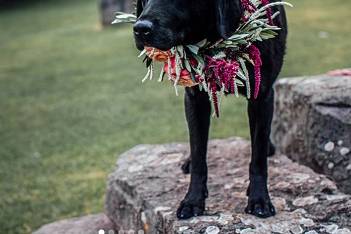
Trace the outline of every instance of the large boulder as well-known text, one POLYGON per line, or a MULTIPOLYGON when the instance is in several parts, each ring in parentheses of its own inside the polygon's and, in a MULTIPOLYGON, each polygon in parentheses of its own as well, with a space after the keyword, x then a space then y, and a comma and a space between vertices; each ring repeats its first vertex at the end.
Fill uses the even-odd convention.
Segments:
POLYGON ((337 76, 325 75, 323 76, 282 79, 278 81, 275 87, 276 94, 275 103, 275 112, 272 129, 272 138, 278 150, 295 161, 306 165, 312 168, 317 172, 325 174, 331 177, 344 192, 351 193, 351 82, 351 76, 337 76))
POLYGON ((189 175, 183 175, 179 167, 188 154, 188 144, 145 145, 139 145, 119 156, 116 169, 109 177, 105 208, 108 216, 120 231, 132 230, 127 233, 185 233, 205 233, 209 234, 226 233, 257 233, 261 234, 270 233, 306 233, 311 234, 318 233, 351 234, 351 204, 350 195, 346 195, 338 191, 335 184, 324 176, 314 173, 311 169, 293 162, 284 155, 275 155, 269 162, 269 187, 272 199, 277 211, 277 216, 266 219, 260 219, 244 213, 247 200, 246 191, 248 184, 248 172, 250 156, 250 142, 237 138, 210 141, 208 153, 209 177, 208 185, 209 191, 209 196, 207 200, 206 215, 181 221, 177 220, 175 216, 175 211, 179 203, 185 194, 189 183, 189 175))

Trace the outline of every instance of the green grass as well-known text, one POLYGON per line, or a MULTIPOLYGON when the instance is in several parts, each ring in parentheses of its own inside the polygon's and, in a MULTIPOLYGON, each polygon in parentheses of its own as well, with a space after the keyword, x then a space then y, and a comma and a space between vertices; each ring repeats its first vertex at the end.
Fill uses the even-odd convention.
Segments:
MULTIPOLYGON (((166 83, 147 82, 141 86, 140 80, 146 71, 137 59, 129 27, 100 30, 95 0, 77 0, 73 1, 51 1, 0 12, 0 233, 29 233, 45 223, 64 218, 103 211, 103 206, 106 176, 113 168, 118 154, 137 144, 146 143, 158 143, 188 140, 184 118, 182 97, 176 97, 172 88, 166 83)), ((351 2, 340 0, 294 0, 295 8, 289 10, 290 31, 288 56, 281 76, 292 76, 322 73, 335 68, 350 67, 350 24, 348 19, 351 2), (325 39, 318 38, 321 31, 329 32, 329 37, 325 39)), ((222 108, 222 118, 213 120, 211 137, 216 138, 236 135, 248 137, 246 110, 244 99, 225 98, 222 108)))

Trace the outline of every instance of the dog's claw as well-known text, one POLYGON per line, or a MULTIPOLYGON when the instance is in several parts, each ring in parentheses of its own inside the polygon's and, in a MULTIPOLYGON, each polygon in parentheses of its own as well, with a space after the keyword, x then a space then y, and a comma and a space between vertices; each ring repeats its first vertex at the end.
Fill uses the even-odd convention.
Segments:
POLYGON ((180 207, 177 212, 177 217, 180 219, 187 219, 192 217, 193 215, 192 216, 192 211, 190 207, 184 206, 186 207, 180 207))
POLYGON ((201 209, 198 207, 194 207, 193 209, 193 213, 195 217, 203 215, 203 209, 201 209))
POLYGON ((187 201, 182 201, 177 211, 177 218, 180 219, 188 219, 192 217, 195 217, 203 215, 204 209, 204 202, 199 202, 202 204, 192 204, 191 202, 187 201))
POLYGON ((248 205, 245 210, 246 213, 251 214, 260 218, 267 218, 275 215, 276 213, 275 209, 269 198, 265 199, 261 199, 253 200, 249 201, 248 205))

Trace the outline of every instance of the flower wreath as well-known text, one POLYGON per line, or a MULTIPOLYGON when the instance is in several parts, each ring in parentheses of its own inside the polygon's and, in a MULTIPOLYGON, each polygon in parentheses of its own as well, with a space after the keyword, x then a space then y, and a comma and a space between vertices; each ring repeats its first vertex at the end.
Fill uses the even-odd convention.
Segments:
MULTIPOLYGON (((281 13, 279 11, 273 14, 272 13, 271 7, 279 5, 293 6, 286 2, 279 2, 269 3, 269 0, 241 0, 244 10, 244 14, 240 24, 236 31, 227 39, 222 39, 214 43, 208 42, 204 40, 194 45, 179 45, 174 47, 167 51, 162 51, 158 49, 149 47, 144 48, 139 57, 145 56, 143 61, 146 62, 147 72, 142 81, 143 82, 154 77, 154 63, 159 62, 163 63, 158 81, 162 81, 166 73, 168 78, 173 84, 178 96, 177 86, 191 87, 198 85, 200 89, 207 92, 214 108, 214 112, 217 117, 219 116, 219 98, 225 93, 231 93, 239 97, 238 86, 242 86, 246 88, 246 98, 251 99, 251 90, 248 71, 246 65, 248 63, 252 64, 254 68, 254 99, 258 97, 261 80, 261 68, 262 64, 260 51, 253 43, 274 38, 280 28, 273 24, 273 19, 281 13)), ((120 23, 125 22, 134 23, 137 19, 135 15, 118 12, 114 23, 120 23)))

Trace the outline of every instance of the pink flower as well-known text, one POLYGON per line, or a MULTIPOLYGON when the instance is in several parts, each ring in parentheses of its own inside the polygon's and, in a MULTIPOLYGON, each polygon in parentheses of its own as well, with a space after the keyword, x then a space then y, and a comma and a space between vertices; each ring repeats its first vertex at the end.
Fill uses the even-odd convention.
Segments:
POLYGON ((250 13, 252 13, 256 11, 257 9, 253 3, 249 0, 241 0, 243 8, 250 13))
MULTIPOLYGON (((241 0, 244 10, 251 14, 252 13, 254 13, 257 9, 255 5, 250 1, 252 0, 241 0)), ((273 25, 272 13, 272 9, 271 8, 267 8, 266 13, 266 15, 268 19, 270 25, 273 25)), ((261 0, 262 5, 265 6, 270 3, 269 0, 261 0)), ((246 22, 248 20, 247 16, 244 15, 242 20, 246 22)))
POLYGON ((209 77, 214 77, 211 79, 214 79, 218 81, 218 83, 223 84, 226 89, 230 92, 234 92, 234 87, 233 89, 234 83, 231 81, 235 82, 235 78, 237 74, 239 67, 239 63, 235 61, 234 60, 229 62, 223 59, 214 59, 210 57, 207 57, 206 62, 207 60, 207 64, 205 70, 208 73, 209 77))
POLYGON ((223 59, 214 59, 211 57, 207 56, 206 59, 205 74, 206 72, 206 80, 209 85, 212 97, 212 101, 214 108, 216 116, 219 117, 219 113, 218 100, 217 94, 218 88, 220 89, 224 87, 230 92, 235 93, 235 78, 237 74, 239 67, 238 62, 234 61, 227 61, 223 59))
MULTIPOLYGON (((266 14, 270 25, 273 25, 272 13, 272 9, 269 7, 268 9, 267 7, 266 14)), ((265 6, 269 4, 270 3, 269 0, 261 0, 263 6, 265 6)))
POLYGON ((260 87, 261 79, 261 67, 262 65, 261 54, 259 50, 256 46, 252 45, 251 45, 248 50, 250 58, 251 59, 253 60, 254 64, 255 82, 254 98, 256 99, 258 96, 260 87))

